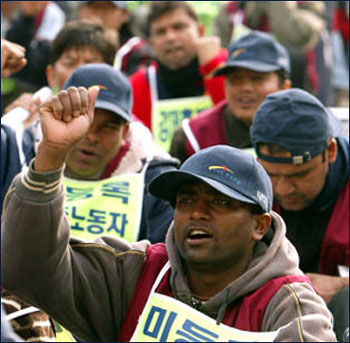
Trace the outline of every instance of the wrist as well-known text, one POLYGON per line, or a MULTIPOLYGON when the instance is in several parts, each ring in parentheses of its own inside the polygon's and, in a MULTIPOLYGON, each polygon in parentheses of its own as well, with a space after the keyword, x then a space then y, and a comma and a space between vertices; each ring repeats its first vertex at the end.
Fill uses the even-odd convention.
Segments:
POLYGON ((65 164, 65 161, 68 155, 68 152, 55 148, 49 146, 42 142, 39 145, 37 153, 34 161, 33 168, 36 172, 47 172, 52 171, 63 168, 65 164))

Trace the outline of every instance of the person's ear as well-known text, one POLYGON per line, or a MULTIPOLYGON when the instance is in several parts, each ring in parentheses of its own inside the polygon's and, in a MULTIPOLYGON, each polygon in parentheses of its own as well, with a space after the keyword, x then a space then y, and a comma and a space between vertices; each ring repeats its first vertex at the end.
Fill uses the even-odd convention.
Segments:
POLYGON ((123 130, 122 137, 124 140, 126 139, 130 129, 130 124, 128 121, 124 126, 123 130))
POLYGON ((329 163, 334 163, 336 159, 337 155, 337 149, 338 151, 337 144, 337 143, 335 139, 333 138, 329 140, 326 150, 326 155, 327 153, 329 163))
POLYGON ((290 89, 292 86, 291 80, 290 79, 286 79, 283 84, 281 88, 283 90, 290 89))
POLYGON ((55 76, 54 78, 54 73, 52 65, 48 65, 46 68, 46 76, 48 83, 48 84, 50 88, 54 88, 56 85, 55 76))
POLYGON ((130 18, 129 11, 125 9, 121 9, 121 24, 123 24, 129 21, 130 18))
POLYGON ((254 215, 255 225, 255 226, 252 233, 252 240, 255 241, 260 241, 264 236, 268 230, 271 224, 271 215, 267 213, 263 213, 265 214, 258 214, 254 215))
POLYGON ((203 37, 205 34, 205 28, 203 24, 202 23, 198 23, 198 32, 200 37, 203 37))

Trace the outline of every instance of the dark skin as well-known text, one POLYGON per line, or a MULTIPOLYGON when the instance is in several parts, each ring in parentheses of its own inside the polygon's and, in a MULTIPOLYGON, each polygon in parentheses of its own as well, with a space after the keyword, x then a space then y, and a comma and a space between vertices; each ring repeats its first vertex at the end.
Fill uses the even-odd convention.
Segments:
MULTIPOLYGON (((241 275, 246 269, 250 259, 255 242, 261 240, 270 226, 271 218, 269 214, 252 214, 250 208, 238 201, 218 192, 205 183, 192 184, 181 187, 177 195, 174 222, 175 226, 175 238, 176 244, 187 268, 189 282, 193 293, 202 297, 211 297, 241 275), (194 234, 200 237, 187 237, 194 234)), ((62 168, 71 150, 88 132, 94 117, 94 105, 100 88, 95 86, 89 89, 72 87, 60 92, 40 107, 40 115, 43 131, 43 139, 40 144, 35 160, 34 169, 39 172, 56 170, 62 168)))
POLYGON ((180 189, 177 195, 174 219, 175 241, 186 268, 190 287, 194 294, 203 299, 207 299, 219 292, 244 273, 251 259, 255 243, 263 238, 270 225, 271 219, 270 214, 252 214, 251 209, 244 203, 220 193, 207 184, 198 182, 184 185, 180 189))

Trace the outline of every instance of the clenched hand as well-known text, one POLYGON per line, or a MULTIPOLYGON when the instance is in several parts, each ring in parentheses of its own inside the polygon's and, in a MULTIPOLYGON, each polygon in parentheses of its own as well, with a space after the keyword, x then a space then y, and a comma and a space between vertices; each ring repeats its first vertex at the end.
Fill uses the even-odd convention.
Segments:
POLYGON ((40 106, 40 116, 43 135, 43 139, 39 146, 37 155, 35 159, 34 168, 37 171, 48 171, 60 168, 64 165, 65 160, 73 146, 85 136, 93 120, 95 103, 99 90, 98 86, 94 86, 88 89, 81 87, 71 87, 66 90, 62 90, 55 96, 40 106))

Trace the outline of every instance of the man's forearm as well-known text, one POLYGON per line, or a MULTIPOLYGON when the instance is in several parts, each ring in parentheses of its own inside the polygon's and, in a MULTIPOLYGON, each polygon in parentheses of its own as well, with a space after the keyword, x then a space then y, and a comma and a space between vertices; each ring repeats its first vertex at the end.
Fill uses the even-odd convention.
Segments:
POLYGON ((67 153, 48 147, 45 143, 41 143, 38 148, 38 151, 34 163, 33 167, 35 171, 40 172, 47 172, 56 170, 64 167, 65 162, 67 155, 67 153))

